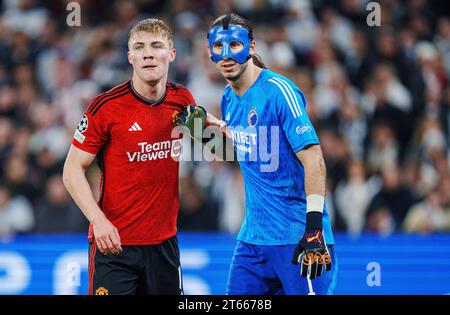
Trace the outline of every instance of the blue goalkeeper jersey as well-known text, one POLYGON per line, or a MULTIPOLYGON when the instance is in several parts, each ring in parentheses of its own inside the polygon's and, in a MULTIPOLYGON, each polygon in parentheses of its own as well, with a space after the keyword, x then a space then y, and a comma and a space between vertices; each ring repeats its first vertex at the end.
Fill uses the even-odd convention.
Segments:
MULTIPOLYGON (((246 204, 246 216, 237 238, 246 243, 258 245, 278 245, 297 244, 304 232, 306 221, 306 197, 304 187, 304 168, 295 153, 312 144, 320 144, 317 135, 307 115, 305 107, 306 102, 303 93, 294 83, 285 77, 265 69, 251 87, 241 96, 236 95, 230 86, 226 86, 221 102, 222 115, 230 131, 244 180, 246 204)), ((324 235, 327 244, 334 244, 330 221, 326 207, 323 214, 324 235)))

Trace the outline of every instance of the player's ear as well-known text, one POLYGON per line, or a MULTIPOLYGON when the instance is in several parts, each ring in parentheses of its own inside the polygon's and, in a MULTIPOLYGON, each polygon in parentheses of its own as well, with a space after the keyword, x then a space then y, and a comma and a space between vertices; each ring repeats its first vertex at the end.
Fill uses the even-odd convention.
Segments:
POLYGON ((176 54, 176 49, 172 49, 170 52, 169 58, 169 62, 171 63, 175 60, 176 54))
POLYGON ((132 64, 131 59, 131 53, 129 50, 127 53, 128 61, 131 65, 132 64))
POLYGON ((250 53, 253 54, 255 53, 256 45, 256 43, 253 39, 250 44, 250 53))
POLYGON ((209 45, 207 44, 204 46, 207 52, 208 57, 211 59, 212 56, 209 45))

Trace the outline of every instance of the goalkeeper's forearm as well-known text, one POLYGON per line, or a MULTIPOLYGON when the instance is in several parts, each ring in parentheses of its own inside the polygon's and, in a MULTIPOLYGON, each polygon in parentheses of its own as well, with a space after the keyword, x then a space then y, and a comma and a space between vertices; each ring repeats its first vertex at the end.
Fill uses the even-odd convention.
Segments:
POLYGON ((326 190, 326 168, 322 153, 319 145, 313 145, 297 153, 298 158, 301 160, 304 169, 305 177, 305 184, 304 182, 306 196, 314 194, 317 195, 325 196, 326 190))
POLYGON ((229 131, 226 125, 225 121, 221 120, 217 118, 213 115, 207 112, 206 126, 216 128, 221 131, 222 137, 220 140, 216 138, 210 141, 206 141, 205 145, 210 147, 214 147, 214 152, 212 152, 219 160, 231 162, 237 162, 237 158, 232 141, 231 133, 229 131))
POLYGON ((314 229, 322 229, 322 220, 324 204, 324 197, 326 193, 326 168, 321 149, 319 145, 313 145, 297 153, 297 155, 303 165, 305 177, 305 181, 304 186, 305 186, 307 215, 306 220, 306 227, 314 229))
POLYGON ((231 136, 227 129, 225 121, 221 120, 217 118, 213 115, 209 113, 207 113, 206 123, 206 127, 216 127, 220 129, 220 130, 223 134, 224 135, 231 140, 231 136))

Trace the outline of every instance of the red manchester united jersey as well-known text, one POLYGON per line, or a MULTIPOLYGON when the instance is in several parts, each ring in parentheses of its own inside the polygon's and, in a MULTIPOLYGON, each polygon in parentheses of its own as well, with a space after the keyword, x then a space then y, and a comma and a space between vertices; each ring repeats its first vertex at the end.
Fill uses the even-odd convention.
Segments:
MULTIPOLYGON (((178 181, 178 158, 180 154, 182 139, 171 137, 174 126, 173 117, 183 106, 196 103, 190 92, 181 85, 167 84, 165 93, 160 100, 153 102, 140 96, 133 88, 131 80, 93 98, 74 134, 73 145, 82 150, 97 155, 97 161, 101 171, 100 197, 98 203, 105 215, 118 230, 123 245, 143 245, 158 244, 175 235, 179 204, 178 181)), ((90 239, 92 239, 92 225, 89 232, 90 239)))

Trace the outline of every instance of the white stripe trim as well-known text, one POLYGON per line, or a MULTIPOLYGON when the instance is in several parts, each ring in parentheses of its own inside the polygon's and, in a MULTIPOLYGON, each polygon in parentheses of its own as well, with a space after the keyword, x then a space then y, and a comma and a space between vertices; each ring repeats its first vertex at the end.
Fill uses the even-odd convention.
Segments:
POLYGON ((278 81, 280 83, 284 86, 286 87, 288 93, 294 101, 294 108, 296 109, 296 113, 300 116, 303 115, 301 109, 298 99, 296 96, 294 91, 290 85, 285 81, 280 78, 276 77, 274 77, 274 80, 278 81))
POLYGON ((184 295, 182 281, 182 275, 181 266, 178 267, 179 279, 179 283, 180 295, 184 295))
POLYGON ((281 84, 271 78, 271 79, 267 80, 275 84, 279 87, 287 102, 292 113, 295 119, 296 117, 297 119, 297 115, 292 105, 291 100, 286 94, 285 90, 284 89, 281 85, 281 84))
POLYGON ((141 131, 142 130, 138 123, 136 122, 135 121, 134 125, 137 129, 137 130, 141 131))
POLYGON ((133 125, 132 128, 133 131, 137 131, 137 129, 135 125, 133 125))

